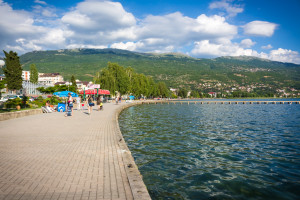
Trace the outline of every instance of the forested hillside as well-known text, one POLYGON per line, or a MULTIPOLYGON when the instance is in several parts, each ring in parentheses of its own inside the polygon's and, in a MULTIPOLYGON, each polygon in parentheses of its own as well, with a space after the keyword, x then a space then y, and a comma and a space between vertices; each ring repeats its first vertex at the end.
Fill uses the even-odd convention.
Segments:
POLYGON ((140 53, 123 50, 111 49, 75 49, 71 50, 39 51, 30 52, 20 56, 20 60, 23 65, 23 70, 28 70, 30 64, 35 63, 39 72, 58 72, 62 74, 67 81, 72 75, 81 80, 93 80, 93 76, 110 62, 117 63, 122 66, 127 67, 132 67, 136 72, 151 76, 157 81, 163 81, 170 87, 176 88, 181 87, 206 90, 225 90, 234 87, 250 87, 254 89, 262 86, 274 90, 283 88, 300 89, 300 65, 287 63, 283 63, 251 57, 242 56, 238 57, 222 57, 214 59, 197 59, 185 55, 173 53, 174 54, 162 54, 140 53))

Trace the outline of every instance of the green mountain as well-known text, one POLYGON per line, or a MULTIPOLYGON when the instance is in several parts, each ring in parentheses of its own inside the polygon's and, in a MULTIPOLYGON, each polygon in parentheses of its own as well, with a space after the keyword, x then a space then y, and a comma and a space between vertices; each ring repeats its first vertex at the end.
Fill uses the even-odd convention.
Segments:
POLYGON ((300 89, 300 65, 285 63, 271 61, 254 57, 241 56, 237 57, 221 57, 213 59, 198 59, 177 53, 165 54, 141 53, 115 49, 74 49, 70 50, 34 51, 20 56, 20 60, 24 70, 29 70, 30 63, 36 64, 38 71, 47 73, 52 72, 58 72, 62 74, 66 80, 70 80, 71 75, 75 75, 76 78, 82 80, 92 80, 96 72, 107 66, 107 62, 114 62, 125 67, 132 67, 137 73, 141 73, 152 76, 154 80, 166 82, 170 87, 186 87, 194 89, 217 89, 216 85, 221 85, 222 89, 239 86, 247 87, 252 85, 253 89, 262 84, 266 87, 279 88, 291 88, 300 89))

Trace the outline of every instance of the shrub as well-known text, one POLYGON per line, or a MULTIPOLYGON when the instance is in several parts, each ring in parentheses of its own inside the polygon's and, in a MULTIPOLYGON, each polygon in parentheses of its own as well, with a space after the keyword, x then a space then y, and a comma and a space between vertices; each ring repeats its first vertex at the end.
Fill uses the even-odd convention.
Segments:
POLYGON ((20 106, 22 105, 22 100, 20 98, 16 98, 14 99, 9 99, 4 103, 6 108, 16 108, 17 105, 21 105, 20 106))

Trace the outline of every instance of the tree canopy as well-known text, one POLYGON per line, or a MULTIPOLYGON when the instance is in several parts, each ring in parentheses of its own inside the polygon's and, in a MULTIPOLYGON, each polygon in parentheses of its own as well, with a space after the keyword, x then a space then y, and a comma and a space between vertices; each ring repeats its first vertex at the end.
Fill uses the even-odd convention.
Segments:
POLYGON ((35 64, 31 64, 30 67, 30 82, 36 84, 38 83, 38 71, 35 64))
POLYGON ((154 97, 158 96, 167 97, 169 96, 169 91, 166 85, 162 82, 157 84, 153 81, 152 77, 141 74, 135 73, 132 67, 125 68, 121 66, 116 63, 108 63, 107 67, 96 73, 94 80, 94 82, 101 85, 101 88, 110 90, 111 93, 119 92, 121 94, 130 94, 134 95, 138 97, 154 97))
POLYGON ((71 76, 71 80, 72 86, 74 86, 76 89, 77 87, 76 80, 74 75, 71 76))
POLYGON ((3 51, 5 55, 4 62, 5 60, 5 66, 3 69, 6 78, 7 88, 10 90, 18 90, 22 88, 22 81, 23 83, 22 76, 22 67, 20 63, 19 58, 16 52, 11 51, 8 53, 5 51, 3 51))

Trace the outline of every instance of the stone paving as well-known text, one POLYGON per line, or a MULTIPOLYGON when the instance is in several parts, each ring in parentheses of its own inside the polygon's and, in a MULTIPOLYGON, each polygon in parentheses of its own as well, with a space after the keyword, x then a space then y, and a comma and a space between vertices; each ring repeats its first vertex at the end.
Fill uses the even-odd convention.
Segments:
POLYGON ((87 110, 80 111, 74 110, 74 115, 71 117, 64 117, 64 113, 55 113, 39 114, 0 122, 0 200, 23 199, 33 200, 80 199, 142 199, 150 199, 147 189, 120 132, 117 121, 117 114, 126 104, 105 103, 103 111, 97 111, 94 109, 90 116, 87 114, 87 110))

